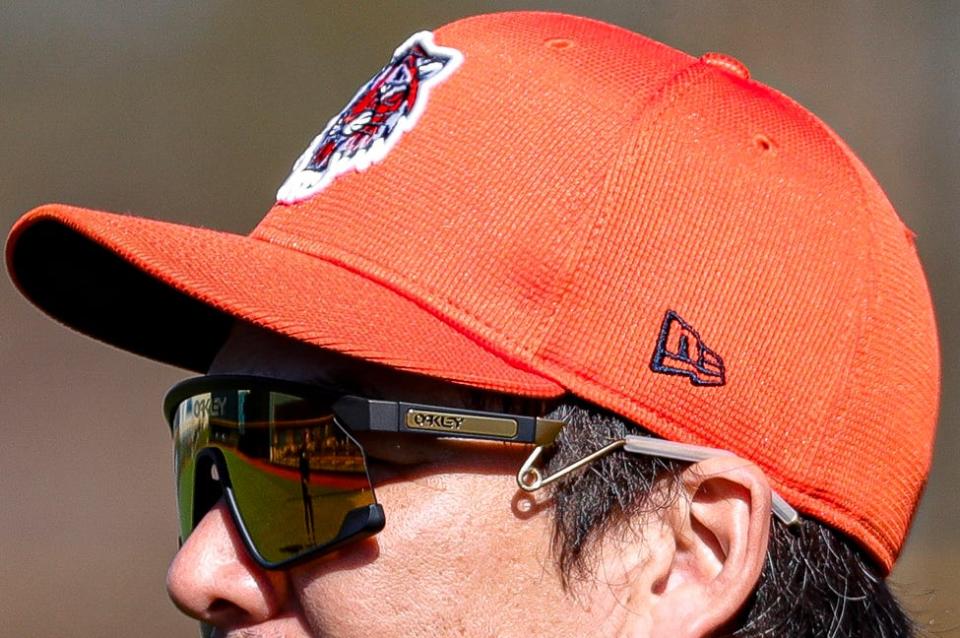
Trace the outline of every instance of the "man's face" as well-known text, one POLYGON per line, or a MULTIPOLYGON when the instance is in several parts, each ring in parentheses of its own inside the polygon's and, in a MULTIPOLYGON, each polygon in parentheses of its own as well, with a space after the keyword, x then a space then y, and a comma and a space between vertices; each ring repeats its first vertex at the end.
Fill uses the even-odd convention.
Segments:
MULTIPOLYGON (((516 472, 530 451, 529 446, 371 433, 361 440, 372 462, 371 472, 378 499, 386 513, 387 525, 379 535, 288 570, 270 571, 258 567, 246 553, 222 501, 204 517, 169 567, 168 584, 172 600, 186 613, 220 628, 216 636, 436 636, 587 635, 610 623, 616 603, 614 588, 605 586, 576 599, 562 590, 550 548, 552 525, 548 506, 516 488, 516 472)), ((248 329, 237 330, 218 357, 211 372, 252 374, 303 382, 336 384, 385 396, 457 405, 457 389, 416 378, 405 378, 340 358, 324 358, 316 351, 248 329)))

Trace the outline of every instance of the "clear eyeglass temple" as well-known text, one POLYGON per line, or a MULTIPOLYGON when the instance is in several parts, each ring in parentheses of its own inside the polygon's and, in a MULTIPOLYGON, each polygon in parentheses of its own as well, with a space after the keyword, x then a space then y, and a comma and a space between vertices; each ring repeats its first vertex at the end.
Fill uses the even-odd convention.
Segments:
MULTIPOLYGON (((706 447, 680 443, 638 435, 626 435, 623 439, 615 441, 604 447, 560 469, 548 476, 543 474, 540 469, 534 466, 546 446, 537 446, 532 452, 518 472, 517 481, 519 487, 528 492, 533 492, 582 467, 620 448, 630 453, 661 457, 684 461, 697 462, 716 456, 736 456, 729 451, 706 447)), ((799 514, 775 490, 772 494, 773 514, 786 525, 793 525, 799 522, 799 514)))

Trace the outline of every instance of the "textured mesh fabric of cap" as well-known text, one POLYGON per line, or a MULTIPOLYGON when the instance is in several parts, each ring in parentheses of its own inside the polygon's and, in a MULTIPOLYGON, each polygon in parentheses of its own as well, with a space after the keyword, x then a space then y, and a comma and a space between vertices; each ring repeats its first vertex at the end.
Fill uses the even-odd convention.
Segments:
POLYGON ((626 30, 583 18, 526 12, 468 18, 433 31, 434 44, 462 53, 462 63, 433 88, 415 124, 366 169, 343 171, 320 191, 295 203, 276 204, 249 237, 54 204, 34 210, 18 220, 7 243, 8 268, 23 293, 54 317, 90 335, 155 359, 203 371, 235 317, 326 349, 473 386, 529 396, 556 396, 567 391, 611 409, 668 439, 723 448, 759 464, 775 488, 804 514, 825 522, 857 539, 887 571, 900 551, 930 466, 939 390, 938 346, 929 292, 910 236, 872 176, 832 131, 790 99, 752 79, 733 58, 711 53, 698 59, 626 30), (672 369, 657 353, 673 356, 673 372, 703 344, 723 376, 695 384, 696 374, 661 374, 672 369), (682 341, 664 345, 679 324, 682 341))

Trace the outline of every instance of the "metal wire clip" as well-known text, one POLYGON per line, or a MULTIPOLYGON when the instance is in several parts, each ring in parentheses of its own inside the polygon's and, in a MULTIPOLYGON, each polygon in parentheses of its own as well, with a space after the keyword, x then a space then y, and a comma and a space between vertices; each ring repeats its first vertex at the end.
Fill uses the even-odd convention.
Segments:
MULTIPOLYGON (((735 456, 730 452, 725 450, 675 442, 638 435, 626 435, 623 439, 615 441, 584 457, 571 463, 549 475, 545 475, 535 464, 547 446, 541 445, 535 448, 520 468, 517 475, 517 485, 526 492, 534 492, 572 472, 577 470, 614 451, 621 448, 630 453, 661 457, 690 462, 697 462, 718 456, 735 456)), ((791 525, 798 523, 800 519, 797 511, 784 500, 777 492, 772 491, 772 511, 784 524, 791 525)))

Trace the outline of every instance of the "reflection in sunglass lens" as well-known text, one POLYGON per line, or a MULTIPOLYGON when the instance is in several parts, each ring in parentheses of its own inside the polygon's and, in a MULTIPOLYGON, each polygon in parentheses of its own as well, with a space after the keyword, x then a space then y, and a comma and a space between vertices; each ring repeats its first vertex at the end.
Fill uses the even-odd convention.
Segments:
POLYGON ((205 485, 210 463, 219 462, 225 466, 228 480, 224 481, 228 499, 232 500, 241 529, 263 562, 283 563, 350 533, 366 522, 369 506, 375 503, 361 448, 334 420, 327 405, 276 392, 229 391, 198 395, 180 404, 174 423, 182 538, 186 537, 214 501, 205 485))

